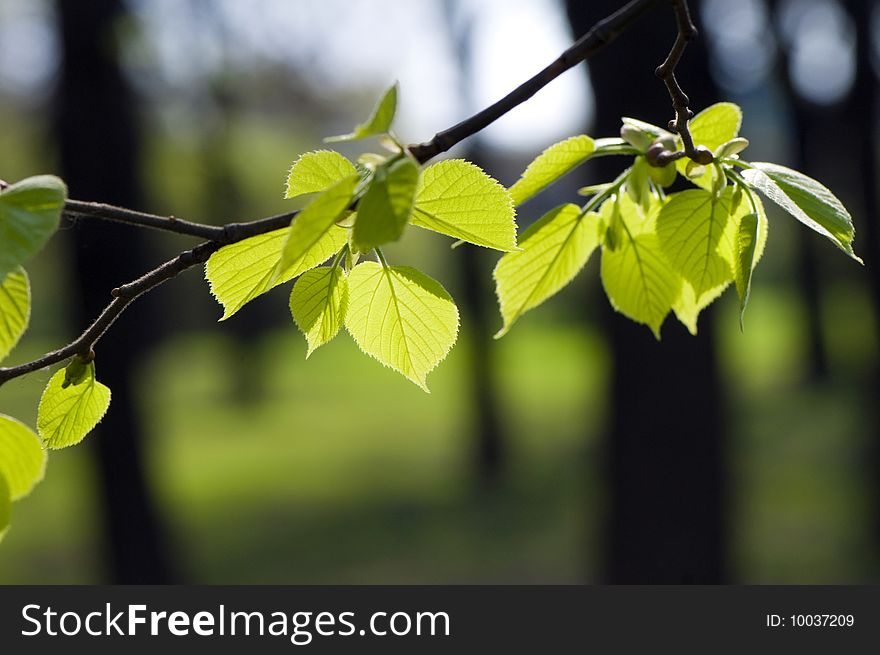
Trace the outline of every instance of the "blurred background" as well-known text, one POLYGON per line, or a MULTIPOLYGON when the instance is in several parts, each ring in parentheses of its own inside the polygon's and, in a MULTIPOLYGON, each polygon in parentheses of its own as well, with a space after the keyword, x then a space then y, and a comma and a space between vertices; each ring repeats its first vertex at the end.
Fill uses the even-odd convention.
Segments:
MULTIPOLYGON (((880 581, 880 330, 880 239, 877 221, 876 93, 880 15, 870 0, 692 0, 702 37, 686 54, 678 75, 696 110, 723 99, 743 106, 749 159, 782 162, 822 180, 853 210, 862 269, 788 217, 770 209, 770 238, 741 334, 733 290, 703 313, 697 338, 669 317, 658 344, 647 329, 614 315, 602 293, 596 256, 573 284, 496 343, 490 338, 500 324, 489 276, 498 254, 466 246, 452 251, 443 237, 412 229, 388 254, 395 262, 420 266, 445 285, 462 307, 462 335, 448 359, 431 376, 431 396, 363 355, 345 334, 310 358, 287 310, 287 285, 254 302, 224 325, 199 271, 191 270, 131 308, 100 344, 98 376, 114 390, 113 407, 99 430, 78 448, 52 453, 45 481, 15 509, 12 528, 0 549, 0 583, 680 583, 863 583, 880 581)), ((0 0, 0 177, 9 181, 48 171, 64 176, 75 199, 105 201, 209 223, 247 220, 295 208, 281 197, 287 170, 294 158, 363 119, 384 87, 399 79, 402 92, 397 132, 408 142, 421 142, 513 89, 623 1, 478 0, 254 0, 0 0)), ((658 8, 590 63, 571 72, 451 154, 470 158, 508 185, 545 146, 575 133, 616 136, 621 114, 664 125, 671 116, 670 99, 653 73, 675 38, 674 17, 658 8)), ((30 267, 34 296, 32 327, 9 361, 25 361, 73 337, 101 309, 111 289, 190 246, 188 238, 84 221, 64 228, 30 267)), ((610 179, 623 163, 603 158, 519 210, 521 229, 584 184, 610 179)), ((52 372, 43 371, 0 388, 0 410, 33 424, 40 392, 52 372)), ((376 144, 345 145, 350 156, 376 144)))

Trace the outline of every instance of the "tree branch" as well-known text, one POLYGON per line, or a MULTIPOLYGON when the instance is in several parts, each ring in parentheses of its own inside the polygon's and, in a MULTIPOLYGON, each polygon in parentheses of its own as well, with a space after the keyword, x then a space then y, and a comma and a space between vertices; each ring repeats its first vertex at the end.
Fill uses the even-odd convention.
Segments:
POLYGON ((665 61, 655 70, 655 74, 664 82, 671 98, 675 116, 669 123, 669 129, 681 137, 684 151, 674 152, 664 151, 656 157, 656 165, 664 165, 685 155, 697 163, 707 165, 715 158, 710 150, 702 146, 695 146, 689 130, 689 120, 693 117, 693 113, 689 108, 689 100, 675 77, 675 70, 688 43, 697 36, 698 32, 691 18, 687 0, 670 0, 675 13, 678 31, 675 41, 665 61))
POLYGON ((548 66, 500 100, 454 126, 438 133, 429 142, 409 146, 409 151, 421 164, 440 154, 445 152, 463 140, 477 133, 534 95, 545 86, 571 68, 594 55, 613 41, 646 11, 657 4, 657 0, 632 0, 616 12, 595 24, 592 28, 548 66))
MULTIPOLYGON (((289 226, 298 212, 294 211, 249 222, 214 226, 145 213, 101 203, 68 200, 63 213, 73 218, 85 217, 166 231, 206 239, 203 243, 185 251, 139 278, 112 291, 113 298, 97 318, 81 335, 65 346, 24 364, 0 369, 0 386, 13 379, 63 361, 76 355, 90 357, 97 343, 130 304, 156 287, 196 265, 205 263, 211 255, 222 247, 245 239, 289 226)), ((632 0, 620 10, 600 21, 551 64, 499 101, 458 124, 437 134, 428 142, 407 147, 418 162, 423 163, 483 129, 528 99, 561 74, 594 55, 614 40, 645 12, 656 5, 659 0, 632 0)), ((679 37, 663 67, 680 95, 673 95, 674 105, 683 98, 684 115, 688 115, 687 99, 674 81, 674 69, 687 41, 695 32, 688 15, 686 2, 673 0, 679 20, 679 37)), ((682 130, 692 144, 687 128, 686 118, 682 130)))

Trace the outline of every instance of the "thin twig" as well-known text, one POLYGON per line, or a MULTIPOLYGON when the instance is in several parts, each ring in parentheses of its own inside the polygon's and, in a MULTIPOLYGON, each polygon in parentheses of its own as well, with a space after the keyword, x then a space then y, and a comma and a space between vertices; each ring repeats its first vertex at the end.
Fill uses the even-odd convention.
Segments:
POLYGON ((67 200, 64 209, 64 214, 69 217, 79 218, 86 217, 109 221, 162 230, 209 240, 217 240, 223 238, 223 227, 201 224, 178 219, 172 216, 168 217, 159 216, 103 203, 72 200, 67 200))
POLYGON ((499 101, 452 127, 438 133, 429 142, 409 146, 409 151, 420 163, 424 163, 437 155, 447 151, 463 140, 477 133, 528 99, 563 73, 593 56, 613 41, 647 10, 655 6, 658 0, 633 0, 616 12, 595 24, 592 28, 552 63, 499 101))
POLYGON ((689 107, 689 100, 676 79, 675 70, 688 43, 697 36, 698 32, 691 18, 687 0, 670 0, 675 13, 678 31, 675 41, 666 59, 655 71, 656 76, 664 82, 671 98, 675 116, 669 124, 669 129, 681 137, 684 151, 674 152, 665 151, 656 158, 657 165, 664 165, 683 156, 687 156, 699 164, 710 164, 714 158, 708 148, 695 146, 689 128, 689 121, 693 114, 689 107))

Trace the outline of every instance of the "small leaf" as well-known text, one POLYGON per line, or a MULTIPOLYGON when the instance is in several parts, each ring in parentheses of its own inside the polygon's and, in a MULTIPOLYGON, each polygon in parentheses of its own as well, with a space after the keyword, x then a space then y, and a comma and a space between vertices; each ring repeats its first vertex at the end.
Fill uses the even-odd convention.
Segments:
POLYGON ((662 167, 648 166, 648 173, 655 184, 666 188, 670 186, 675 182, 677 175, 677 169, 674 162, 672 162, 662 167))
POLYGON ((493 274, 504 324, 495 337, 499 338, 508 332, 515 321, 527 311, 539 305, 565 287, 583 267, 598 244, 597 213, 583 214, 579 206, 567 204, 550 211, 524 231, 520 240, 521 250, 506 254, 499 260, 493 274))
POLYGON ((290 307, 293 319, 308 341, 307 359, 318 348, 334 338, 343 325, 349 302, 349 294, 346 274, 341 266, 335 265, 330 267, 319 267, 304 273, 296 282, 290 295, 290 307))
POLYGON ((426 391, 426 376, 446 355, 456 340, 459 322, 458 311, 452 299, 441 285, 417 270, 404 266, 387 267, 374 262, 364 262, 355 267, 349 275, 349 307, 345 321, 346 328, 363 351, 385 365, 399 372, 426 391))
POLYGON ((14 501, 26 496, 43 477, 47 459, 46 452, 43 448, 39 438, 32 430, 16 419, 0 414, 0 477, 4 477, 9 489, 11 499, 14 501))
POLYGON ((57 177, 45 175, 31 177, 9 186, 0 192, 0 279, 4 279, 11 272, 41 249, 58 227, 62 210, 66 201, 67 190, 63 182, 57 177))
POLYGON ((657 233, 661 247, 671 266, 691 284, 697 296, 725 282, 731 275, 730 266, 718 252, 718 246, 729 219, 729 204, 717 202, 712 193, 703 190, 693 189, 671 195, 657 217, 657 233))
POLYGON ((731 157, 738 154, 746 149, 750 143, 747 138, 740 137, 736 137, 720 145, 715 151, 716 158, 731 157))
POLYGON ((286 240, 272 278, 273 283, 278 278, 289 278, 290 271, 298 268, 304 256, 321 242, 331 230, 337 227, 335 223, 351 204, 360 178, 356 175, 345 178, 324 191, 300 212, 288 228, 286 240))
POLYGON ((667 130, 655 125, 636 119, 628 117, 622 117, 622 124, 650 136, 652 140, 661 139, 674 143, 675 135, 667 130))
POLYGON ((648 171, 649 166, 644 156, 639 156, 635 158, 626 181, 626 191, 635 204, 642 205, 643 201, 650 202, 649 174, 648 171))
POLYGON ((516 250, 516 232, 515 213, 510 195, 505 188, 475 165, 463 160, 446 160, 428 167, 423 171, 416 195, 412 224, 477 245, 504 251, 516 250))
POLYGON ((285 197, 289 199, 306 194, 321 192, 343 179, 357 174, 357 170, 351 162, 339 153, 332 151, 320 150, 302 154, 291 167, 287 180, 285 197))
POLYGON ((325 142, 336 142, 357 140, 387 133, 390 129, 396 113, 399 86, 396 82, 385 92, 368 120, 356 126, 352 133, 325 138, 325 142))
POLYGON ((28 278, 24 268, 18 267, 6 275, 0 286, 0 361, 2 361, 16 345, 27 327, 30 315, 30 288, 28 278))
POLYGON ((648 325, 658 340, 660 337, 660 327, 680 292, 682 280, 670 267, 662 251, 656 232, 656 210, 652 210, 646 218, 640 218, 636 208, 627 196, 622 196, 620 203, 622 222, 624 227, 621 242, 615 250, 603 248, 601 266, 601 276, 604 288, 613 308, 633 320, 648 325))
POLYGON ((698 297, 695 293, 691 284, 685 280, 682 280, 681 292, 673 304, 672 308, 677 318, 689 331, 693 336, 698 334, 698 318, 700 313, 720 296, 730 284, 729 280, 712 289, 704 292, 698 297))
POLYGON ((798 220, 830 240, 851 257, 862 264, 861 259, 856 256, 852 248, 855 232, 851 216, 843 205, 830 190, 815 180, 799 172, 779 165, 759 162, 751 164, 752 168, 743 171, 742 176, 751 187, 758 190, 798 220))
POLYGON ((752 271, 754 267, 756 250, 759 236, 759 216, 755 213, 748 213, 741 219, 738 230, 734 262, 734 276, 736 287, 740 300, 740 323, 742 327, 744 313, 750 296, 752 271))
MULTIPOLYGON (((727 102, 723 102, 714 104, 700 112, 690 121, 689 127, 695 145, 704 145, 714 152, 722 145, 735 139, 738 135, 742 120, 742 112, 738 105, 727 102)), ((705 170, 691 180, 697 185, 709 191, 712 186, 712 178, 711 171, 705 170)), ((691 160, 684 158, 676 162, 679 172, 686 174, 687 165, 691 160)))
POLYGON ((520 178, 510 189, 510 193, 515 205, 519 206, 551 184, 590 158, 595 149, 595 142, 589 136, 581 135, 568 138, 549 147, 530 163, 520 178))
POLYGON ((45 446, 51 449, 59 449, 77 444, 94 428, 103 417, 109 407, 111 399, 111 390, 96 380, 94 362, 88 362, 86 376, 77 384, 70 384, 65 388, 66 371, 62 369, 54 374, 45 389, 39 405, 37 421, 37 428, 45 446))
POLYGON ((296 262, 281 276, 273 279, 273 274, 280 259, 289 228, 284 228, 260 235, 223 247, 211 256, 205 267, 205 275, 210 284, 212 294, 225 309, 221 321, 230 318, 248 302, 275 287, 328 260, 346 244, 348 237, 347 230, 333 226, 296 262))
POLYGON ((1 544, 9 528, 11 518, 12 502, 10 490, 4 475, 0 472, 0 542, 1 544))
POLYGON ((352 235, 352 243, 356 251, 367 252, 377 247, 400 239, 412 213, 414 197, 419 180, 419 166, 408 157, 397 161, 390 166, 379 168, 370 183, 357 208, 357 216, 352 235))

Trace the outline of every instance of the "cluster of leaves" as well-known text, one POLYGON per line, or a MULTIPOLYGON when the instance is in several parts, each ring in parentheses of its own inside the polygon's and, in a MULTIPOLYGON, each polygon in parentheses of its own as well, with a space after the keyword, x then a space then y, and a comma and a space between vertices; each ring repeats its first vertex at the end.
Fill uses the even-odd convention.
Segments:
MULTIPOLYGON (((347 134, 327 141, 352 141, 376 136, 386 152, 362 154, 355 164, 333 150, 304 153, 292 165, 286 183, 286 198, 307 197, 308 203, 289 226, 219 248, 206 263, 205 276, 227 319, 251 300, 293 279, 289 311, 307 340, 307 357, 345 329, 364 352, 426 390, 426 377, 454 345, 459 327, 458 308, 441 284, 413 267, 389 264, 381 247, 400 239, 410 224, 456 240, 504 252, 494 272, 503 325, 496 337, 505 334, 519 317, 560 291, 583 268, 594 251, 601 249, 601 279, 613 308, 659 333, 670 311, 695 334, 698 314, 734 282, 744 312, 749 296, 752 275, 767 239, 767 219, 758 191, 857 260, 852 249, 854 232, 850 215, 828 189, 801 173, 770 163, 748 163, 739 157, 749 142, 738 136, 742 112, 730 103, 718 103, 696 116, 690 125, 694 142, 712 151, 713 163, 704 166, 680 157, 681 139, 662 128, 624 117, 621 138, 593 139, 582 134, 555 144, 538 156, 509 191, 470 162, 453 159, 423 167, 394 135, 391 128, 397 105, 397 85, 386 92, 369 119, 347 134), (514 209, 593 157, 631 155, 633 162, 614 181, 580 189, 586 204, 565 204, 547 212, 518 237, 514 209), (693 189, 671 191, 679 177, 690 182, 693 189)), ((109 407, 111 391, 96 380, 94 354, 78 355, 52 375, 39 404, 35 432, 16 419, 0 414, 0 540, 7 529, 12 502, 27 494, 43 476, 47 450, 78 444, 98 423, 109 407)), ((57 230, 67 195, 62 180, 40 175, 0 190, 0 361, 13 349, 28 325, 31 291, 24 265, 57 230)))
POLYGON ((717 103, 697 115, 690 124, 694 142, 711 150, 715 161, 705 166, 684 158, 672 159, 668 155, 681 149, 681 138, 659 127, 624 117, 620 138, 594 140, 586 136, 573 137, 550 147, 531 163, 510 191, 518 206, 556 180, 591 158, 612 155, 632 155, 634 161, 614 181, 580 189, 589 200, 583 205, 567 204, 549 211, 520 235, 518 251, 503 255, 494 272, 504 324, 498 336, 505 334, 520 316, 564 288, 585 265, 594 251, 601 248, 601 280, 612 307, 631 319, 648 326, 659 340, 661 326, 670 311, 695 335, 699 314, 734 282, 740 300, 741 318, 748 302, 753 271, 764 250, 769 224, 757 190, 798 220, 825 237, 859 262, 852 249, 854 230, 851 216, 829 189, 801 173, 775 164, 747 162, 739 158, 749 141, 739 136, 741 109, 732 103, 717 103), (685 178, 695 188, 667 193, 679 177, 685 178))
MULTIPOLYGON (((47 459, 46 448, 62 448, 79 442, 99 421, 109 407, 110 391, 95 380, 94 363, 78 357, 73 359, 67 368, 57 371, 50 380, 39 404, 36 433, 17 419, 0 414, 0 541, 8 528, 12 503, 28 494, 43 477, 47 459)), ((0 362, 15 347, 28 326, 31 302, 29 280, 23 265, 37 253, 57 229, 66 199, 66 188, 62 181, 53 176, 36 176, 12 185, 0 192, 0 319, 0 362)))

